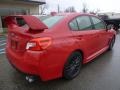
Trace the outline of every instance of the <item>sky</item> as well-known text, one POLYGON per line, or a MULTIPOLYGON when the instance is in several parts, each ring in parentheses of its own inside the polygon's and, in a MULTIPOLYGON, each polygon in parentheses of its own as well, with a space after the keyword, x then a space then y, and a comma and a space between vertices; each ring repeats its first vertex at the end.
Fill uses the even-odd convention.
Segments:
POLYGON ((94 11, 98 9, 101 11, 99 12, 115 12, 120 13, 120 0, 46 0, 46 2, 48 5, 48 10, 45 11, 48 13, 52 11, 57 11, 57 5, 59 4, 61 12, 62 11, 64 11, 67 7, 74 6, 76 10, 76 11, 81 12, 82 10, 83 3, 85 3, 87 7, 90 11, 93 11, 94 9, 94 11))

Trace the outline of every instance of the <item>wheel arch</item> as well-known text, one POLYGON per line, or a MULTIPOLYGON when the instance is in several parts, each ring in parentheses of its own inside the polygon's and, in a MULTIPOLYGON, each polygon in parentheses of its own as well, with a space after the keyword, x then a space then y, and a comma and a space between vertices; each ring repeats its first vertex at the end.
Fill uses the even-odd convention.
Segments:
POLYGON ((84 54, 83 50, 79 49, 75 49, 75 50, 71 52, 69 56, 73 53, 75 52, 79 52, 82 56, 82 65, 83 63, 85 54, 84 54))
POLYGON ((84 54, 83 50, 79 49, 77 49, 72 52, 77 52, 81 53, 82 57, 82 65, 83 63, 84 58, 84 54))
POLYGON ((73 51, 69 54, 67 61, 65 62, 62 74, 63 78, 64 76, 64 72, 65 74, 64 70, 66 65, 69 60, 69 56, 70 56, 74 53, 76 52, 81 54, 82 58, 82 63, 80 64, 83 64, 84 56, 84 52, 82 50, 78 49, 77 49, 73 51))

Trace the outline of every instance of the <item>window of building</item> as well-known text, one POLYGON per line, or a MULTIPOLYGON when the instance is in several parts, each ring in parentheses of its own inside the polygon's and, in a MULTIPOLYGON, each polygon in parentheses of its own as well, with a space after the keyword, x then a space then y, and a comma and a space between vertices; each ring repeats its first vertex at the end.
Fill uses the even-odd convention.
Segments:
POLYGON ((2 28, 6 28, 6 23, 5 25, 4 18, 5 16, 14 15, 24 15, 29 14, 29 9, 15 8, 0 8, 0 13, 2 24, 2 28))

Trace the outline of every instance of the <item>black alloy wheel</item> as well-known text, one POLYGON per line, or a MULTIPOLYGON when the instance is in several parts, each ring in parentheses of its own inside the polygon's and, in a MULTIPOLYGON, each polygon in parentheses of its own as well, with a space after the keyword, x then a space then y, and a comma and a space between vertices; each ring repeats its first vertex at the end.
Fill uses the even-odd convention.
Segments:
POLYGON ((66 64, 65 65, 63 75, 65 79, 69 79, 70 80, 74 78, 79 75, 81 69, 82 63, 82 54, 79 52, 75 52, 73 53, 72 53, 68 59, 66 64))

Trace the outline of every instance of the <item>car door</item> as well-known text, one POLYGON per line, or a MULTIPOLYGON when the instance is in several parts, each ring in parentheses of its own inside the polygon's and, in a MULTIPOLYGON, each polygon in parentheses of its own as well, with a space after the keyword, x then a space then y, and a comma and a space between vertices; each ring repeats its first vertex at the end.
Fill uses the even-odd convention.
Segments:
POLYGON ((98 31, 98 37, 99 35, 98 39, 99 37, 99 43, 98 41, 99 45, 98 50, 100 50, 104 48, 108 45, 109 40, 108 37, 108 33, 106 29, 105 23, 100 19, 96 17, 92 16, 91 17, 94 27, 95 31, 98 31))
POLYGON ((98 35, 96 30, 93 30, 93 26, 90 20, 89 16, 79 16, 74 19, 69 23, 73 36, 74 34, 74 39, 75 37, 78 41, 76 42, 79 44, 80 48, 84 49, 85 53, 85 57, 86 55, 87 59, 90 59, 91 58, 91 54, 92 56, 96 51, 96 49, 98 45, 97 41, 98 43, 98 37, 97 39, 98 35))

